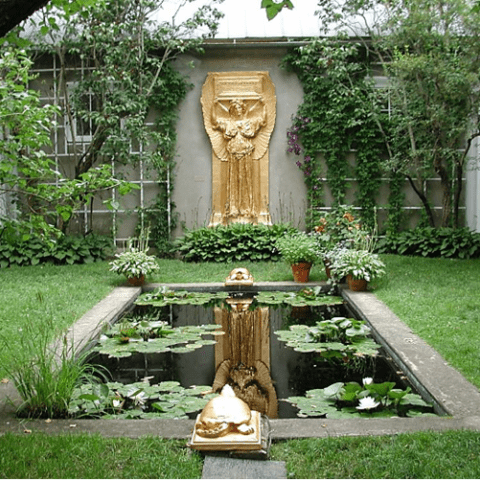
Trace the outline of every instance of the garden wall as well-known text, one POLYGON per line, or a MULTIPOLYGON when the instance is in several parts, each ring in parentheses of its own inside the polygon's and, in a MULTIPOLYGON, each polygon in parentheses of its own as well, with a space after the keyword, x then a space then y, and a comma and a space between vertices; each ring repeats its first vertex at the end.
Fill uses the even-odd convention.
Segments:
MULTIPOLYGON (((291 124, 291 120, 303 98, 302 87, 295 74, 280 68, 280 63, 292 41, 215 41, 206 45, 205 54, 201 56, 184 55, 177 62, 177 69, 189 76, 192 86, 179 110, 177 155, 173 183, 174 187, 171 199, 179 216, 179 224, 173 232, 174 237, 182 234, 181 225, 191 228, 209 225, 212 202, 212 153, 210 141, 205 130, 200 101, 203 85, 209 72, 248 71, 268 71, 275 86, 277 102, 276 124, 270 140, 269 188, 270 212, 273 223, 288 222, 301 228, 305 226, 306 192, 302 173, 296 166, 297 157, 287 151, 288 147, 286 133, 291 124)), ((116 196, 120 206, 119 212, 113 213, 105 208, 102 197, 78 212, 72 226, 74 232, 85 232, 91 227, 98 233, 109 234, 113 231, 118 245, 123 246, 127 238, 132 234, 141 217, 136 210, 149 206, 160 189, 168 189, 168 185, 158 183, 153 175, 141 168, 124 172, 126 176, 140 185, 141 189, 123 198, 116 196)), ((477 168, 469 168, 467 174, 470 178, 461 203, 469 208, 466 217, 471 228, 480 230, 480 220, 477 212, 480 211, 480 174, 477 168)), ((36 71, 40 76, 31 86, 40 90, 43 102, 51 102, 56 98, 55 85, 52 80, 58 75, 58 67, 54 59, 45 57, 37 62, 36 71)), ((59 168, 68 172, 73 153, 67 139, 65 118, 57 118, 58 125, 53 134, 53 146, 50 152, 59 168)), ((405 186, 407 221, 406 226, 415 226, 421 217, 421 204, 406 182, 405 186)), ((388 183, 386 179, 378 193, 379 219, 382 224, 386 216, 384 207, 388 204, 388 183)), ((426 186, 432 193, 430 197, 438 212, 441 204, 440 181, 434 178, 428 181, 426 186)), ((349 180, 350 189, 346 198, 349 203, 355 203, 355 178, 349 180)), ((328 186, 325 190, 327 207, 330 201, 328 186)), ((354 152, 348 162, 354 165, 354 152)))

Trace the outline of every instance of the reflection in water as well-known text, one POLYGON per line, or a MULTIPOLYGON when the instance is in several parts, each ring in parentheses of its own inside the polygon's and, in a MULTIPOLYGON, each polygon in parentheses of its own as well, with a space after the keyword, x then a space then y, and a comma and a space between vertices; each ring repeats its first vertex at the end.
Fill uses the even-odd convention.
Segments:
POLYGON ((298 410, 291 403, 281 400, 293 396, 303 396, 307 390, 324 388, 336 382, 361 382, 365 376, 374 377, 376 382, 395 381, 398 386, 403 385, 392 368, 381 355, 374 358, 355 358, 348 361, 320 358, 317 353, 298 353, 277 338, 275 331, 288 329, 290 325, 303 324, 313 326, 317 320, 349 315, 343 306, 327 307, 295 307, 275 308, 261 307, 254 311, 250 308, 252 300, 243 298, 229 298, 228 305, 214 309, 193 305, 179 305, 163 307, 165 316, 170 316, 173 328, 187 325, 198 326, 214 323, 222 326, 225 335, 215 336, 216 345, 207 345, 188 353, 167 353, 149 354, 139 353, 127 358, 110 358, 106 355, 92 359, 92 363, 105 365, 112 374, 112 380, 127 384, 140 381, 145 377, 152 377, 151 384, 167 381, 178 381, 185 389, 195 385, 211 386, 218 393, 224 384, 230 384, 238 396, 248 403, 252 410, 263 412, 271 418, 296 418, 298 410))
POLYGON ((251 309, 252 298, 234 298, 230 297, 227 302, 231 309, 215 308, 215 322, 221 325, 226 335, 219 337, 215 348, 215 361, 216 373, 212 388, 216 392, 220 391, 225 384, 229 384, 233 389, 236 395, 247 403, 251 409, 267 415, 271 418, 278 418, 278 406, 277 395, 271 379, 270 368, 270 338, 269 311, 268 307, 251 309))

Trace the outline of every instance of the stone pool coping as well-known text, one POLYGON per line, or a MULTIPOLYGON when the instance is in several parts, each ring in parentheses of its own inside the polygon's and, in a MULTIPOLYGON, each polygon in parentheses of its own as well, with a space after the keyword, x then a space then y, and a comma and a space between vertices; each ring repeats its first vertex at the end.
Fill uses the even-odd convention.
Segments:
MULTIPOLYGON (((400 364, 403 371, 408 374, 412 381, 426 396, 434 399, 437 410, 446 412, 450 416, 435 417, 372 419, 271 419, 272 440, 321 437, 347 436, 386 435, 429 430, 440 431, 455 429, 480 430, 480 391, 454 369, 432 348, 412 331, 378 299, 370 292, 352 292, 342 288, 342 294, 350 303, 354 312, 370 322, 374 336, 381 339, 390 355, 400 364)), ((10 382, 0 385, 0 435, 5 433, 42 432, 48 434, 97 433, 107 437, 121 436, 133 438, 151 435, 174 439, 187 439, 191 437, 194 420, 109 420, 73 419, 48 421, 17 419, 14 414, 15 408, 19 401, 18 393, 10 382)), ((117 287, 70 328, 69 333, 77 351, 89 347, 105 325, 113 323, 127 310, 142 291, 140 287, 117 287)), ((303 284, 291 282, 267 282, 255 284, 253 290, 288 290, 314 286, 325 286, 323 282, 303 284)), ((195 290, 224 289, 223 284, 212 283, 208 284, 166 284, 169 288, 195 290)), ((151 290, 165 284, 148 284, 143 290, 151 290)))

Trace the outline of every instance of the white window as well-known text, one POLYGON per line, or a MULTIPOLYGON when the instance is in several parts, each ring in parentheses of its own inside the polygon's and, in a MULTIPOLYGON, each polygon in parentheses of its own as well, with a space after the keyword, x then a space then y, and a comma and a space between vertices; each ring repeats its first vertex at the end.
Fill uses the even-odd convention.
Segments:
MULTIPOLYGON (((72 105, 72 112, 73 124, 71 125, 69 116, 65 114, 65 125, 66 137, 68 142, 84 143, 88 143, 92 140, 96 127, 94 121, 88 116, 90 118, 82 118, 81 113, 77 114, 73 109, 72 105)), ((96 111, 98 108, 96 97, 91 93, 82 93, 81 100, 83 106, 82 110, 89 113, 96 111)), ((67 85, 67 91, 69 92, 69 96, 72 95, 77 84, 74 82, 69 82, 67 85)))

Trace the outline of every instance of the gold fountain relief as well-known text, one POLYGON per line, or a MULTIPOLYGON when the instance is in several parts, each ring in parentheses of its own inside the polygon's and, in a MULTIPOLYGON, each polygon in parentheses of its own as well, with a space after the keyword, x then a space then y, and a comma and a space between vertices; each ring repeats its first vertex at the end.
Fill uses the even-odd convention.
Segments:
POLYGON ((205 128, 212 145, 212 214, 210 226, 233 223, 254 223, 271 224, 269 209, 269 142, 275 124, 276 108, 275 89, 268 72, 216 72, 209 73, 203 87, 201 101, 205 128))

